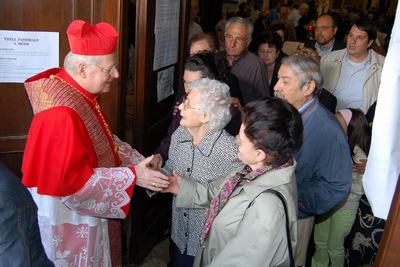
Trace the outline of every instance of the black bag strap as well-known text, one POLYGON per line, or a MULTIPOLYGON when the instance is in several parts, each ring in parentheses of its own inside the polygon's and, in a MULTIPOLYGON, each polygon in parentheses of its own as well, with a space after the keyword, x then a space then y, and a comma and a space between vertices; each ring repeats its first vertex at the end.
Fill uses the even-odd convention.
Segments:
POLYGON ((280 192, 273 189, 266 189, 257 195, 249 205, 248 207, 250 207, 250 206, 258 196, 266 192, 268 192, 272 193, 278 197, 281 201, 284 207, 286 223, 286 231, 288 247, 288 251, 290 260, 290 267, 295 267, 295 263, 293 253, 293 248, 292 248, 290 232, 289 225, 289 219, 287 205, 286 201, 284 197, 280 192))

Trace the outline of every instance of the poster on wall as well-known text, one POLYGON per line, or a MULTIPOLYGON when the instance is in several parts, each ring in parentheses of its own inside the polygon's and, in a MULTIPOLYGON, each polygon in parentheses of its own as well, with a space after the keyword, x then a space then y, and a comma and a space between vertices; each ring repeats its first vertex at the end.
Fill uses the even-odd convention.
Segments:
POLYGON ((23 83, 26 79, 47 69, 59 66, 59 32, 45 32, 23 31, 18 31, 0 30, 0 83, 23 83))
POLYGON ((154 51, 153 70, 156 70, 166 66, 171 65, 176 63, 178 58, 179 34, 179 24, 180 0, 157 0, 156 3, 156 11, 154 32, 155 36, 155 46, 154 51))
POLYGON ((157 73, 157 102, 161 102, 161 101, 174 93, 173 89, 174 75, 174 66, 172 66, 168 68, 157 73))

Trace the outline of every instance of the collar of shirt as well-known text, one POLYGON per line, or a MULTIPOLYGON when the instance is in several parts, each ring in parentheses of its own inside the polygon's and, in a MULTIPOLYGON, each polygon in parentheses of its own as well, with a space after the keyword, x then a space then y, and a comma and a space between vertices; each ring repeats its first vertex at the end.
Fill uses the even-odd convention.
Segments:
POLYGON ((317 42, 315 42, 315 46, 316 50, 320 56, 324 55, 329 52, 333 50, 332 49, 334 45, 335 39, 332 39, 329 43, 325 45, 321 45, 317 42))
POLYGON ((236 59, 232 61, 232 65, 231 66, 235 65, 236 63, 240 61, 240 59, 244 57, 247 53, 250 53, 248 52, 250 51, 246 50, 242 52, 236 59))
MULTIPOLYGON (((203 155, 207 157, 210 156, 215 144, 221 136, 223 132, 223 130, 217 130, 215 131, 210 131, 204 136, 202 140, 198 145, 194 145, 203 155)), ((182 130, 182 135, 178 136, 178 142, 182 143, 189 142, 193 144, 192 141, 192 136, 188 130, 185 127, 181 126, 184 130, 183 132, 182 130)))
POLYGON ((314 97, 308 101, 304 104, 303 103, 303 107, 302 105, 298 110, 301 114, 304 113, 305 110, 314 102, 315 102, 316 98, 314 97))
POLYGON ((348 52, 347 49, 346 49, 344 57, 344 63, 349 64, 351 64, 353 66, 361 66, 359 67, 363 68, 367 66, 371 63, 371 49, 368 50, 368 55, 366 59, 362 62, 359 63, 351 61, 348 56, 348 52))

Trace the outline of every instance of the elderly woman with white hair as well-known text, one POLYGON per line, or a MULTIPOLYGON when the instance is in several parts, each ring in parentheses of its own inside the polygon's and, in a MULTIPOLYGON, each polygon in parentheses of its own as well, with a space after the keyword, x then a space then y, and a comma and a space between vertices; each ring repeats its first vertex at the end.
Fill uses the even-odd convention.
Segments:
MULTIPOLYGON (((229 87, 225 84, 216 80, 204 78, 188 84, 189 94, 179 106, 182 118, 179 126, 172 136, 168 159, 164 167, 164 171, 171 175, 173 170, 181 176, 191 180, 203 183, 213 180, 222 175, 226 175, 240 164, 236 156, 238 150, 234 138, 223 129, 231 119, 229 87)), ((177 208, 174 199, 172 206, 172 222, 171 237, 172 241, 171 266, 193 266, 194 257, 200 249, 200 238, 205 219, 205 208, 177 208)))

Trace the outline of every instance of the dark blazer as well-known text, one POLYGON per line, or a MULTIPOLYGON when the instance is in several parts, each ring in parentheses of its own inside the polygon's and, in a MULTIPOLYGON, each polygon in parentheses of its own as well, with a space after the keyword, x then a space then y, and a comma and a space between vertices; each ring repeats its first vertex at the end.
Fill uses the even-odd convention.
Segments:
POLYGON ((40 233, 37 216, 37 208, 29 192, 15 175, 0 162, 0 266, 15 266, 50 267, 54 265, 47 257, 41 241, 40 233))
MULTIPOLYGON (((332 51, 339 50, 346 48, 346 45, 337 39, 335 38, 334 44, 332 48, 332 51)), ((315 47, 316 41, 314 40, 310 40, 305 43, 305 47, 312 48, 312 49, 316 49, 315 47)))
POLYGON ((337 100, 335 96, 324 88, 323 87, 319 95, 318 96, 319 101, 330 111, 334 114, 335 114, 336 110, 337 100))
POLYGON ((346 48, 346 44, 345 44, 340 41, 336 39, 335 40, 334 44, 332 50, 332 51, 339 50, 346 48))

